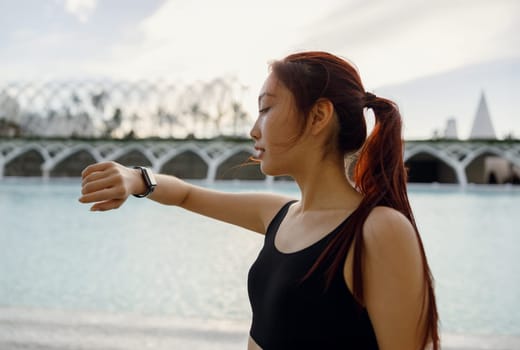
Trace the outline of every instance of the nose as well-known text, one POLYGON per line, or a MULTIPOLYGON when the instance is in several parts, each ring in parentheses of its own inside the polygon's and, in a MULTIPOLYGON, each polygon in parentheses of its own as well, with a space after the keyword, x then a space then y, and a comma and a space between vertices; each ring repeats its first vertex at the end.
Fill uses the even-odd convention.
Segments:
POLYGON ((257 119, 254 124, 251 130, 250 131, 250 135, 253 140, 257 141, 260 137, 260 131, 258 123, 258 119, 257 119))

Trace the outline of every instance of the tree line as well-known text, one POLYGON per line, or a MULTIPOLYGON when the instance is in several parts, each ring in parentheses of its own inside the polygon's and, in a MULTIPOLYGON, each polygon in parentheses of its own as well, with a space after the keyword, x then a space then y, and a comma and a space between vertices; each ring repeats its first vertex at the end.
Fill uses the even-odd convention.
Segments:
POLYGON ((200 81, 187 84, 174 84, 161 81, 152 82, 148 81, 126 82, 116 81, 85 81, 68 82, 64 81, 40 83, 10 83, 0 88, 0 137, 67 137, 90 138, 146 138, 150 137, 171 138, 210 138, 222 136, 245 136, 252 121, 244 102, 247 98, 248 88, 232 77, 220 77, 209 81, 200 81))

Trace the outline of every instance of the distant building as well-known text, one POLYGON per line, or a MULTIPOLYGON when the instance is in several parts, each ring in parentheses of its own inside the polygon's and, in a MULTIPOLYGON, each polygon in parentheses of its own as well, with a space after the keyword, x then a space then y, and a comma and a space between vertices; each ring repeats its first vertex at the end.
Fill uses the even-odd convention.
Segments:
POLYGON ((19 124, 20 107, 17 101, 4 93, 0 93, 0 136, 5 136, 10 137, 19 136, 21 132, 20 122, 19 124))
POLYGON ((446 125, 444 132, 444 138, 447 139, 458 139, 458 135, 457 128, 456 119, 453 117, 447 120, 446 125))
POLYGON ((476 139, 496 139, 496 134, 492 123, 485 96, 483 91, 482 92, 477 110, 475 116, 469 139, 473 140, 476 139))
POLYGON ((484 182, 490 184, 518 183, 520 179, 520 167, 518 167, 513 164, 506 159, 498 156, 487 156, 484 160, 484 182))

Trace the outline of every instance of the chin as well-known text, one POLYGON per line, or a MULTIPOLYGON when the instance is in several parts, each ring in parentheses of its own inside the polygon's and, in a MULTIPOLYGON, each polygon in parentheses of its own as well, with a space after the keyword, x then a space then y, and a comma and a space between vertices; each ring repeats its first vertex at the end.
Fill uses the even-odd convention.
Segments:
POLYGON ((272 169, 268 166, 262 160, 260 167, 261 172, 265 175, 268 176, 276 176, 273 173, 272 169))
POLYGON ((262 173, 267 176, 289 176, 286 172, 281 169, 270 166, 272 167, 270 167, 264 162, 262 162, 260 168, 262 173))

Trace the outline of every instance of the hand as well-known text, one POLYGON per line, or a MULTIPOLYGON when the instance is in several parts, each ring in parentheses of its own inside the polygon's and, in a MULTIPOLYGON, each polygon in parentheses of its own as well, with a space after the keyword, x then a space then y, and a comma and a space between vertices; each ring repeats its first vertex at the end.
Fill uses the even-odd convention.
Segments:
POLYGON ((104 211, 119 208, 132 193, 144 193, 144 183, 139 170, 126 167, 115 162, 103 162, 91 165, 84 169, 82 173, 82 196, 78 199, 82 203, 96 203, 89 209, 92 211, 104 211))

